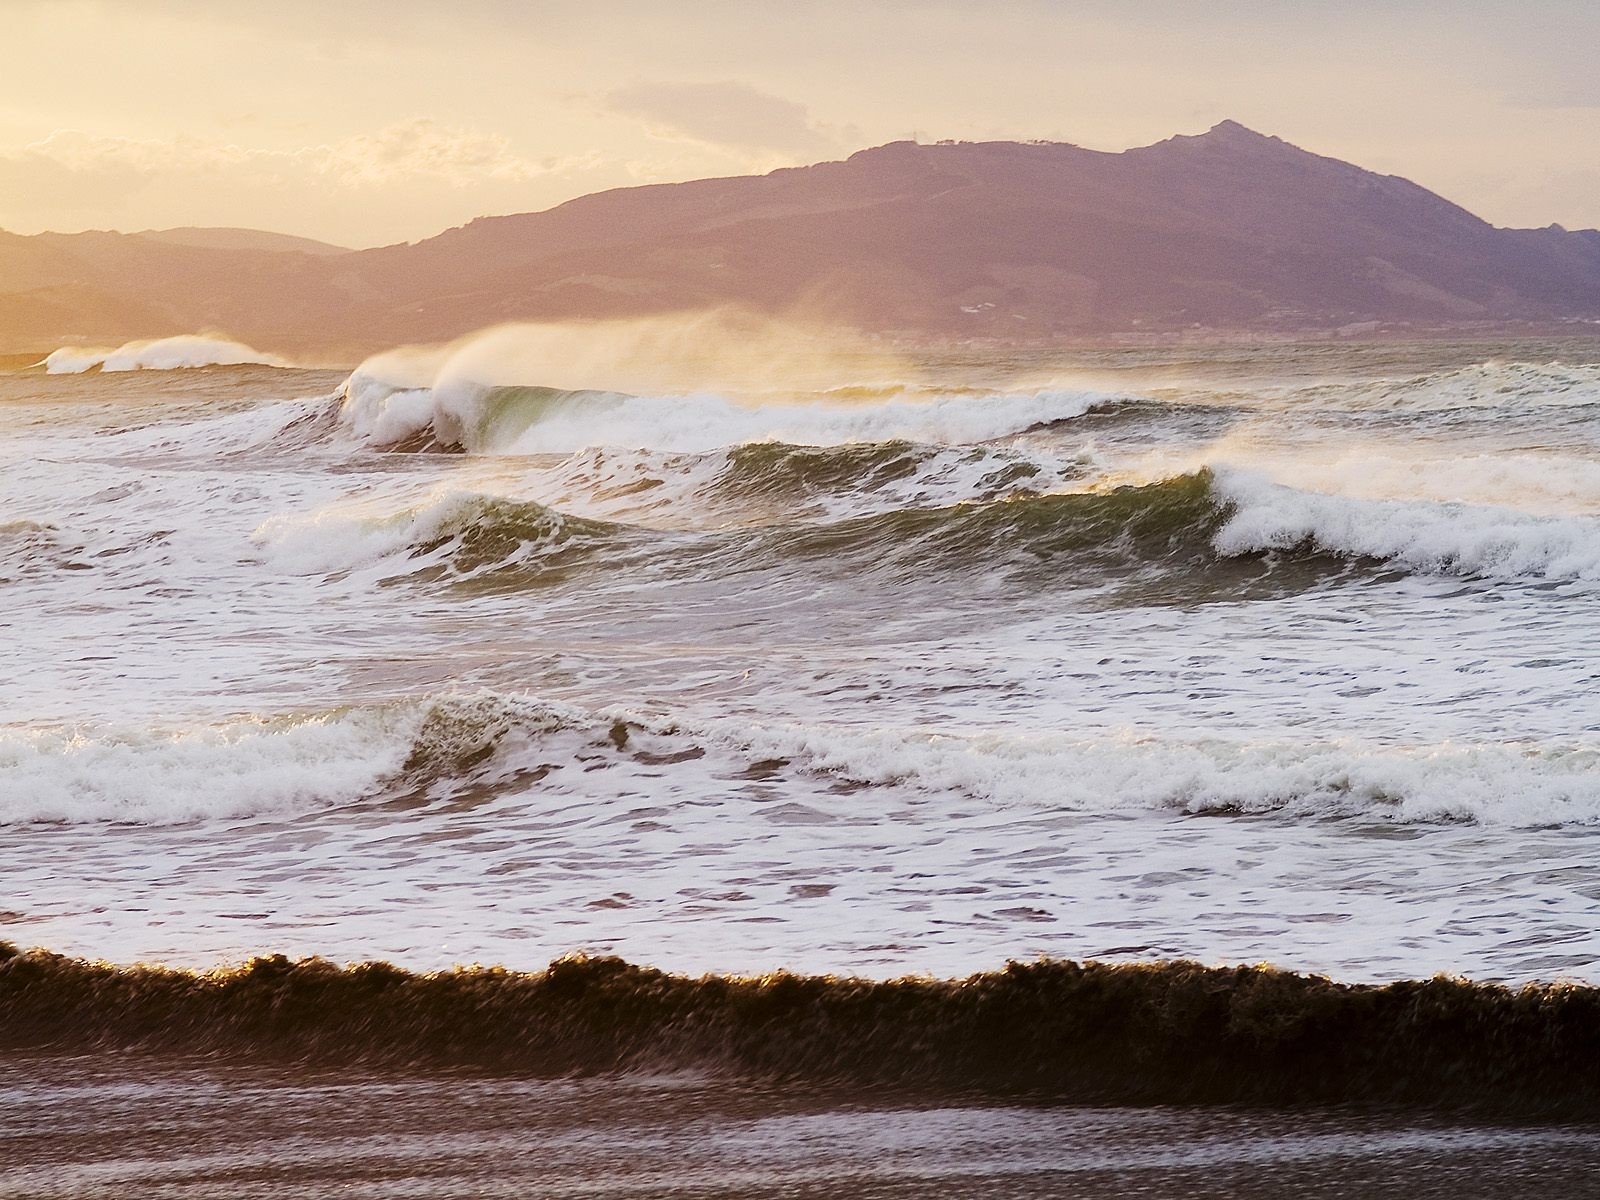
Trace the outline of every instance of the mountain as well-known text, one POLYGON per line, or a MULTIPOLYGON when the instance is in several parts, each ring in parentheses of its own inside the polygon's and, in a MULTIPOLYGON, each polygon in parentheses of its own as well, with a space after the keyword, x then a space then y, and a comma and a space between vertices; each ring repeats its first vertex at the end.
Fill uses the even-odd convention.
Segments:
POLYGON ((0 345, 75 337, 118 338, 217 328, 264 347, 290 351, 442 339, 503 320, 621 316, 727 305, 812 317, 911 338, 1104 338, 1195 329, 1311 334, 1371 322, 1423 331, 1600 320, 1600 231, 1500 229, 1403 178, 1379 175, 1224 121, 1207 132, 1113 154, 1057 143, 891 143, 833 162, 751 176, 614 190, 580 198, 543 212, 481 219, 418 243, 333 255, 275 242, 195 245, 140 234, 0 235, 0 345))
POLYGON ((230 227, 181 227, 165 230, 145 230, 136 235, 141 238, 179 245, 228 249, 290 251, 319 255, 334 255, 350 253, 348 248, 308 238, 278 233, 230 227))

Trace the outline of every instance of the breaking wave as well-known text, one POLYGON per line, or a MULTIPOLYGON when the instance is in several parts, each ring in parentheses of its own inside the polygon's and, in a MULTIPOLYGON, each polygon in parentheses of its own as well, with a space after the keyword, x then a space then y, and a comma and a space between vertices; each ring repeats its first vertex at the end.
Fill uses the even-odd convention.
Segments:
POLYGON ((375 711, 350 711, 299 719, 249 720, 196 730, 13 730, 0 733, 0 769, 7 781, 0 803, 0 822, 123 822, 162 824, 214 817, 235 817, 320 806, 363 794, 400 769, 406 754, 405 719, 375 711))
MULTIPOLYGON (((395 513, 337 507, 307 516, 280 516, 260 526, 254 538, 273 567, 293 573, 340 573, 380 563, 425 580, 453 580, 514 571, 513 585, 558 582, 581 570, 631 571, 644 555, 702 572, 779 568, 798 560, 813 560, 832 571, 911 579, 939 574, 987 574, 1090 586, 1129 574, 1179 573, 1201 579, 1225 566, 1268 573, 1296 564, 1301 584, 1364 564, 1414 573, 1505 579, 1588 581, 1600 579, 1600 517, 1540 516, 1508 509, 1450 502, 1368 499, 1299 490, 1235 468, 1206 469, 1140 485, 1039 492, 1028 486, 1039 469, 1025 458, 968 461, 961 486, 995 496, 941 504, 936 489, 920 489, 931 505, 892 503, 857 516, 861 493, 896 482, 917 490, 928 459, 912 449, 890 446, 808 451, 777 446, 744 448, 720 460, 700 487, 716 512, 743 508, 746 520, 717 523, 704 513, 678 527, 656 515, 656 527, 576 516, 534 501, 471 493, 448 493, 395 513), (854 486, 821 510, 820 519, 796 518, 794 493, 854 486), (759 508, 764 492, 785 498, 770 511, 759 508)), ((636 476, 613 496, 641 509, 636 493, 663 486, 657 477, 636 476)))
POLYGON ((1058 494, 1021 493, 992 502, 901 508, 839 519, 797 520, 687 532, 575 517, 535 502, 471 493, 450 493, 396 513, 380 514, 337 508, 303 517, 277 517, 257 529, 255 539, 271 566, 290 573, 333 575, 378 565, 380 579, 402 574, 424 582, 492 579, 506 587, 544 586, 571 578, 574 572, 602 572, 626 578, 647 558, 654 567, 649 578, 659 581, 663 573, 703 576, 784 569, 807 560, 833 575, 912 579, 940 574, 1027 573, 1094 586, 1110 574, 1217 558, 1207 539, 1224 519, 1206 472, 1145 486, 1058 494))
POLYGON ((1311 548, 1335 555, 1378 560, 1418 573, 1554 580, 1600 580, 1600 516, 1538 516, 1511 509, 1454 502, 1354 498, 1286 487, 1250 473, 1222 471, 1217 474, 1217 496, 1229 508, 1229 518, 1217 531, 1213 542, 1220 553, 1230 555, 1311 548))
POLYGON ((200 335, 183 335, 159 339, 132 341, 113 349, 63 347, 53 351, 41 363, 50 374, 77 374, 97 369, 105 374, 141 370, 169 370, 218 366, 256 365, 288 368, 290 363, 279 357, 231 340, 200 335))
POLYGON ((374 515, 334 507, 306 517, 279 517, 264 524, 253 536, 274 566, 291 574, 331 574, 403 558, 405 572, 429 579, 463 579, 486 572, 538 568, 546 572, 577 565, 607 546, 619 546, 630 534, 624 527, 560 512, 535 502, 453 491, 396 514, 374 515))
POLYGON ((130 823, 154 825, 308 812, 366 800, 403 798, 440 781, 460 781, 498 752, 510 752, 531 738, 575 730, 579 745, 604 740, 609 726, 592 714, 558 704, 506 696, 468 696, 339 709, 315 714, 245 719, 194 728, 0 730, 0 770, 7 782, 0 800, 0 825, 39 823, 130 823))
POLYGON ((695 1070, 808 1087, 853 1086, 1110 1103, 1394 1104, 1587 1119, 1599 1113, 1600 989, 1566 985, 1503 987, 1452 979, 1354 986, 1264 967, 1205 967, 1193 962, 1118 965, 1044 960, 958 980, 911 978, 883 981, 774 973, 757 978, 680 976, 610 958, 568 958, 534 974, 473 966, 422 976, 379 961, 349 967, 277 956, 210 973, 92 963, 0 943, 0 1047, 5 1053, 132 1051, 425 1069, 469 1067, 539 1077, 605 1072, 695 1070))
POLYGON ((487 454, 568 454, 595 446, 696 453, 743 444, 770 442, 822 446, 903 441, 939 445, 971 445, 1080 416, 1116 398, 1108 393, 1059 390, 1014 394, 888 392, 869 399, 827 396, 748 403, 712 394, 634 395, 603 391, 459 384, 403 389, 357 372, 346 383, 343 419, 357 435, 377 445, 436 445, 487 454))
MULTIPOLYGON (((1600 404, 1600 365, 1524 362, 1491 360, 1463 367, 1399 379, 1387 379, 1341 388, 1345 401, 1357 407, 1420 411, 1477 408, 1536 408, 1600 404)), ((1312 397, 1331 393, 1329 389, 1311 389, 1312 397)))
POLYGON ((637 786, 647 777, 665 805, 782 776, 819 793, 845 787, 855 812, 871 812, 870 790, 883 788, 960 795, 1008 809, 1101 813, 1276 814, 1290 820, 1352 819, 1407 824, 1469 822, 1502 827, 1543 827, 1600 823, 1600 753, 1593 749, 1486 744, 1389 747, 1350 742, 1248 743, 1119 735, 873 732, 823 726, 769 726, 727 719, 695 720, 616 709, 595 710, 523 696, 481 692, 335 710, 319 714, 251 719, 192 729, 11 730, 0 736, 0 767, 7 779, 0 824, 114 822, 163 824, 314 812, 355 803, 428 803, 473 790, 511 803, 536 802, 540 792, 613 770, 601 793, 637 786))
POLYGON ((868 786, 909 786, 925 792, 954 792, 1006 806, 1024 805, 1080 812, 1159 811, 1190 813, 1278 814, 1308 820, 1363 818, 1410 824, 1464 822, 1523 828, 1600 823, 1600 751, 1583 748, 1535 748, 1513 745, 1443 745, 1397 748, 1350 742, 1241 743, 1224 740, 1195 741, 1127 734, 1090 740, 1067 733, 1023 737, 1007 734, 950 735, 889 731, 870 733, 800 727, 779 727, 728 735, 763 761, 792 762, 868 786))
POLYGON ((845 518, 896 509, 934 507, 1058 491, 1083 478, 1095 465, 1092 451, 1064 456, 1000 446, 933 446, 896 442, 821 447, 761 442, 693 454, 595 448, 571 455, 547 472, 544 484, 557 506, 676 528, 724 528, 731 525, 758 525, 799 518, 845 518))

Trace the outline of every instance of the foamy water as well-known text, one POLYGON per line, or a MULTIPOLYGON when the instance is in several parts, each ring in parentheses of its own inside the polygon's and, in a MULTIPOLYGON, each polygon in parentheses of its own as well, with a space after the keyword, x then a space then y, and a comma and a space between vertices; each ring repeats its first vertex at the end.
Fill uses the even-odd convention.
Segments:
MULTIPOLYGON (((963 973, 1037 955, 1261 961, 1361 980, 1453 971, 1482 979, 1600 978, 1600 709, 1599 369, 1582 346, 1319 352, 1155 367, 1147 360, 933 366, 863 385, 717 389, 679 362, 671 387, 624 389, 631 376, 540 377, 527 357, 489 373, 473 346, 341 374, 238 364, 191 372, 148 347, 83 374, 0 376, 8 430, 0 473, 0 824, 6 939, 94 956, 203 965, 276 950, 431 967, 472 960, 534 968, 569 950, 605 950, 672 969, 963 973)), ((657 343, 629 347, 634 376, 657 343)))

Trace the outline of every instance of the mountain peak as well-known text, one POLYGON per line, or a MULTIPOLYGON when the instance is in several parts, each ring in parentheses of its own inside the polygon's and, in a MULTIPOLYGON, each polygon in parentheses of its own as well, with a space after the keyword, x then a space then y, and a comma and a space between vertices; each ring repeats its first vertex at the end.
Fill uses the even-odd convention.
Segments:
POLYGON ((1126 152, 1132 154, 1142 154, 1153 151, 1217 152, 1222 151, 1274 153, 1289 150, 1298 152, 1298 148, 1278 137, 1263 134, 1251 129, 1236 121, 1229 119, 1216 123, 1203 133, 1175 135, 1159 142, 1126 152))
POLYGON ((1219 122, 1202 134, 1171 139, 1172 141, 1210 147, 1221 147, 1241 149, 1272 150, 1295 149, 1281 138, 1255 131, 1236 121, 1230 119, 1219 122))
POLYGON ((1212 126, 1204 136, 1220 138, 1237 138, 1241 137, 1257 140, 1279 140, 1259 133, 1231 119, 1225 119, 1212 126))

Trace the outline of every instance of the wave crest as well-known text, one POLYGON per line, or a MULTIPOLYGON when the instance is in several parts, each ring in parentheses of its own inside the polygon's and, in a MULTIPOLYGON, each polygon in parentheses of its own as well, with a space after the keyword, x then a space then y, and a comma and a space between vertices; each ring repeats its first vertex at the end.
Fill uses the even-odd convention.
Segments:
POLYGON ((1225 556, 1310 548, 1342 556, 1383 561, 1413 572, 1558 580, 1600 580, 1600 518, 1584 516, 1540 516, 1503 508, 1438 501, 1365 499, 1294 489, 1247 472, 1224 470, 1217 473, 1218 496, 1229 508, 1229 519, 1215 532, 1215 548, 1225 556))
POLYGON ((77 374, 97 369, 105 374, 141 370, 169 370, 223 366, 252 365, 287 367, 292 365, 287 360, 229 339, 200 335, 183 335, 158 339, 132 341, 113 349, 62 347, 49 354, 41 363, 49 374, 77 374))
POLYGON ((1206 967, 1190 962, 1119 964, 1040 960, 958 980, 911 978, 883 981, 774 973, 755 978, 681 976, 611 958, 567 958, 536 974, 473 966, 422 976, 379 961, 347 967, 279 955, 204 974, 157 967, 91 963, 0 943, 0 1051, 99 1054, 106 1049, 327 1064, 387 1064, 410 1069, 474 1067, 541 1077, 607 1072, 697 1070, 813 1088, 860 1086, 922 1094, 1021 1096, 1085 1103, 1396 1104, 1590 1120, 1600 1111, 1595 1072, 1600 989, 1568 985, 1507 987, 1448 979, 1356 986, 1264 967, 1206 967))
POLYGON ((1600 364, 1541 363, 1492 359, 1484 362, 1402 379, 1385 379, 1354 387, 1347 393, 1346 402, 1363 408, 1421 411, 1442 411, 1477 408, 1534 408, 1600 404, 1600 364))
POLYGON ((813 398, 743 402, 715 394, 637 395, 600 391, 457 383, 426 388, 399 388, 356 374, 347 381, 343 419, 356 434, 377 445, 432 444, 486 454, 568 454, 594 447, 692 453, 756 443, 826 446, 902 441, 938 445, 972 445, 1081 416, 1113 398, 1109 394, 1063 390, 1013 394, 923 394, 897 391, 871 399, 813 398))
MULTIPOLYGON (((576 740, 570 750, 608 742, 612 721, 577 708, 531 698, 481 694, 335 709, 320 713, 244 719, 188 728, 17 729, 0 731, 0 771, 7 783, 0 800, 0 825, 39 823, 132 823, 152 825, 292 814, 360 802, 415 798, 495 776, 495 757, 526 749, 540 738, 570 731, 576 740)), ((510 778, 520 770, 514 762, 503 773, 510 778)))
POLYGON ((305 517, 278 517, 258 527, 253 539, 276 568, 293 574, 331 574, 402 559, 404 572, 428 579, 472 577, 487 571, 535 567, 550 571, 580 563, 589 553, 626 536, 624 526, 569 515, 535 502, 466 492, 450 492, 398 513, 373 515, 336 506, 305 517))
POLYGON ((0 824, 128 822, 154 824, 312 812, 357 803, 423 804, 473 795, 515 803, 541 794, 532 784, 555 773, 557 790, 614 770, 598 794, 647 786, 664 806, 707 797, 707 789, 743 789, 753 777, 786 775, 818 804, 847 784, 853 810, 872 803, 863 789, 900 789, 980 800, 997 808, 1098 813, 1276 814, 1293 821, 1344 819, 1405 824, 1464 822, 1507 827, 1578 826, 1600 823, 1600 753, 1592 748, 1449 744, 1404 747, 1353 742, 1243 742, 1110 733, 1098 735, 855 730, 821 725, 766 725, 731 719, 688 720, 487 692, 333 710, 319 714, 241 720, 190 729, 15 730, 0 733, 0 767, 7 777, 0 824))

